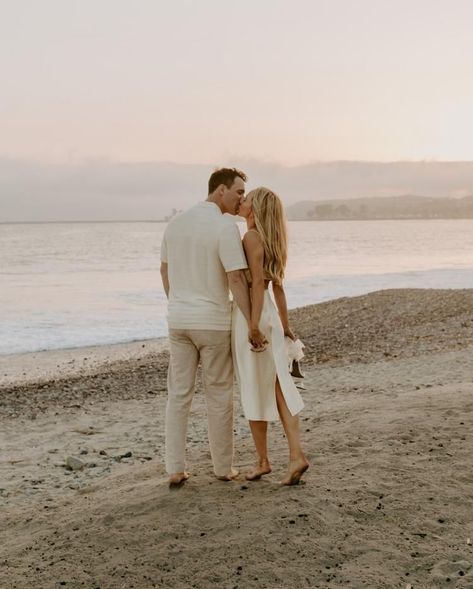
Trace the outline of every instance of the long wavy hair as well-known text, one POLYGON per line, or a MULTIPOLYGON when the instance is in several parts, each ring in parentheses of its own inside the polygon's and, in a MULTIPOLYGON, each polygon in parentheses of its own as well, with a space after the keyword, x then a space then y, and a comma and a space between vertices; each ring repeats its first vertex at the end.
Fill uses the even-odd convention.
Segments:
POLYGON ((272 191, 265 187, 260 187, 251 191, 247 196, 252 196, 251 205, 257 231, 258 231, 262 240, 265 255, 263 264, 264 272, 274 283, 281 284, 284 278, 287 259, 287 232, 285 211, 282 203, 279 197, 272 191))

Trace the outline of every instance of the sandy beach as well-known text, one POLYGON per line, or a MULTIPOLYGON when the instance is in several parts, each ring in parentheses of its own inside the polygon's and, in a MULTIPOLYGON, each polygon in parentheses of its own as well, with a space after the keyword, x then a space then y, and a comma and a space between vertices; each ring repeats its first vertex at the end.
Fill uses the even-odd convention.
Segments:
MULTIPOLYGON (((249 484, 241 473, 236 481, 225 484, 213 478, 206 434, 205 405, 199 380, 188 430, 188 457, 191 479, 179 490, 169 490, 163 465, 164 415, 168 353, 165 340, 1 357, 0 367, 0 589, 56 588, 149 589, 154 587, 247 589, 295 587, 373 589, 473 588, 473 289, 465 290, 387 290, 353 298, 344 298, 291 311, 292 326, 306 345, 304 407, 301 417, 302 437, 311 466, 299 487, 280 487, 288 457, 280 423, 270 425, 270 443, 273 472, 263 480, 249 484)), ((244 474, 254 460, 253 445, 235 392, 236 464, 244 474)))

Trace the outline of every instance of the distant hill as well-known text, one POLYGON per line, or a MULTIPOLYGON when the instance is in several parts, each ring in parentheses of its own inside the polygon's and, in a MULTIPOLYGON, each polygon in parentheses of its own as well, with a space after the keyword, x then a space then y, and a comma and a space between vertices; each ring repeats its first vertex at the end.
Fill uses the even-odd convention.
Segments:
MULTIPOLYGON (((184 209, 206 198, 208 177, 214 168, 213 164, 181 164, 154 161, 144 162, 123 162, 104 159, 76 160, 61 162, 45 162, 4 157, 0 155, 0 222, 89 221, 107 220, 112 221, 157 220, 171 216, 174 210, 184 209)), ((228 162, 242 169, 248 176, 247 191, 261 185, 270 187, 278 193, 287 207, 294 204, 294 217, 304 219, 316 203, 356 199, 361 195, 367 198, 388 198, 401 195, 414 195, 439 198, 458 198, 473 194, 473 162, 315 162, 307 165, 291 167, 257 160, 239 160, 228 162)), ((327 217, 327 210, 324 218, 333 218, 333 210, 327 217)))
POLYGON ((441 218, 448 219, 473 218, 473 195, 460 198, 436 198, 408 195, 395 197, 342 199, 318 201, 301 201, 287 208, 287 216, 289 220, 361 220, 384 219, 432 219, 441 218))
MULTIPOLYGON (((312 220, 312 216, 310 214, 318 202, 306 200, 296 203, 286 208, 286 213, 288 221, 312 220)), ((323 202, 339 202, 338 200, 336 201, 320 201, 323 202)))

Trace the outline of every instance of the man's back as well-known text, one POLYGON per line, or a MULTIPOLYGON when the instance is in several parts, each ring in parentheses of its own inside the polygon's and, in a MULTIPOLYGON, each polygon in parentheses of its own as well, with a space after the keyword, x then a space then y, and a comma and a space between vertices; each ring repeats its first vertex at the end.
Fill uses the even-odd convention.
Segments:
POLYGON ((206 201, 200 203, 173 219, 166 229, 162 243, 161 260, 167 263, 170 289, 169 294, 168 320, 170 329, 204 329, 229 330, 231 326, 231 312, 227 276, 229 272, 247 267, 237 226, 230 218, 222 215, 219 207, 213 202, 206 201))

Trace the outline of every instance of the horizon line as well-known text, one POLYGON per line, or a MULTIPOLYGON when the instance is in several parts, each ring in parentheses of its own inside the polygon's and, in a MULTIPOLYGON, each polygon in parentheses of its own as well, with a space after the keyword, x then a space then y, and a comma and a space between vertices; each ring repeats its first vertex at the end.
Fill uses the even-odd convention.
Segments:
MULTIPOLYGON (((163 164, 177 166, 203 166, 216 168, 232 166, 228 163, 221 165, 214 162, 180 162, 164 159, 123 159, 105 155, 85 156, 74 158, 46 158, 42 159, 36 156, 9 155, 0 153, 0 160, 19 161, 49 165, 56 165, 94 163, 141 164, 163 164)), ((286 168, 300 168, 314 165, 339 164, 373 164, 382 165, 405 164, 473 164, 473 160, 424 158, 414 159, 409 158, 403 159, 378 160, 372 159, 356 159, 344 158, 311 160, 304 163, 291 164, 265 158, 236 156, 233 159, 237 162, 250 165, 255 163, 265 165, 271 165, 286 168)), ((224 161, 228 162, 229 158, 225 156, 224 161)))

